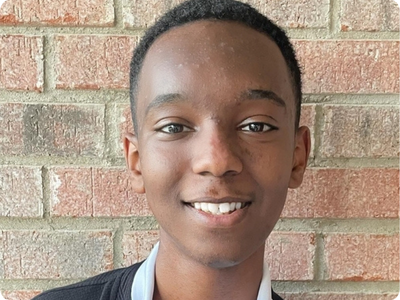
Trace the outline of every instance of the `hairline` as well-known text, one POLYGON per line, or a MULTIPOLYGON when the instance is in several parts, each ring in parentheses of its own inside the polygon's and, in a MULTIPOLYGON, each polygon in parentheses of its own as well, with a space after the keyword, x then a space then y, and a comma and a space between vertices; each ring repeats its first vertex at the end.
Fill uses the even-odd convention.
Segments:
MULTIPOLYGON (((295 110, 294 120, 294 124, 296 131, 299 126, 299 121, 301 110, 302 94, 301 71, 291 42, 282 29, 273 23, 270 19, 253 8, 254 12, 259 14, 274 26, 283 32, 283 36, 286 38, 288 45, 293 49, 293 60, 289 55, 285 55, 281 47, 278 43, 278 39, 274 39, 272 32, 268 32, 247 23, 245 20, 225 18, 218 18, 215 16, 203 17, 174 24, 160 33, 155 32, 154 36, 150 36, 150 41, 144 41, 149 45, 146 47, 140 42, 138 46, 142 46, 141 51, 144 51, 141 56, 138 64, 134 64, 136 51, 131 61, 130 78, 130 101, 133 125, 137 135, 138 133, 137 108, 137 100, 138 88, 144 63, 148 53, 150 50, 160 37, 174 29, 193 23, 203 21, 226 22, 240 24, 258 32, 259 32, 271 40, 278 48, 285 62, 288 71, 293 93, 295 110), (298 84, 296 81, 297 70, 300 77, 298 84), (289 66, 294 63, 293 69, 289 66)), ((147 34, 156 27, 157 22, 145 33, 144 38, 148 38, 147 34)))

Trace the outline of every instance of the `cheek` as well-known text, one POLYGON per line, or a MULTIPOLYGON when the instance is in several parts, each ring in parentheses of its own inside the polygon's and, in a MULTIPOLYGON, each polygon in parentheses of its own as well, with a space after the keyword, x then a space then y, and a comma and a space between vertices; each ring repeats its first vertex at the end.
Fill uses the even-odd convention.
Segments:
POLYGON ((149 145, 145 148, 148 149, 145 154, 141 156, 141 166, 142 174, 146 191, 146 195, 150 205, 155 210, 154 202, 160 203, 162 205, 171 205, 172 197, 176 198, 178 195, 178 191, 177 184, 179 183, 179 179, 181 175, 181 168, 180 155, 174 151, 160 147, 156 147, 152 145, 149 145))
POLYGON ((242 147, 242 156, 246 165, 254 170, 252 173, 257 174, 262 178, 279 181, 287 179, 291 172, 293 156, 293 150, 291 144, 285 141, 261 144, 255 147, 242 147))
POLYGON ((257 184, 258 188, 259 198, 264 199, 263 206, 266 206, 265 211, 275 211, 279 215, 286 199, 287 191, 291 177, 292 167, 292 161, 293 153, 289 147, 282 147, 278 145, 268 145, 262 149, 257 149, 257 151, 253 151, 250 149, 245 150, 248 170, 257 184))

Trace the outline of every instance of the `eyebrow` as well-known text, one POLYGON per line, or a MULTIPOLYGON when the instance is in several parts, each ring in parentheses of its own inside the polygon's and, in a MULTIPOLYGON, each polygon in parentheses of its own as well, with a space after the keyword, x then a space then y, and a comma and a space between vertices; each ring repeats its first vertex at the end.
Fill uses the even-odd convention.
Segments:
MULTIPOLYGON (((254 89, 250 89, 243 92, 240 96, 238 100, 240 101, 247 100, 254 100, 263 99, 269 101, 271 101, 277 105, 282 107, 286 109, 286 105, 285 101, 274 92, 269 90, 254 89)), ((186 99, 182 94, 176 93, 170 93, 158 95, 154 98, 146 108, 145 115, 149 114, 149 111, 153 109, 161 106, 165 104, 170 103, 184 102, 186 99)))
POLYGON ((152 108, 153 109, 161 106, 168 103, 180 102, 185 101, 185 97, 183 95, 176 93, 168 93, 170 94, 165 94, 157 95, 150 103, 147 107, 145 113, 146 116, 152 108))
POLYGON ((270 90, 253 89, 249 89, 241 94, 240 99, 241 100, 245 100, 249 99, 251 100, 264 99, 270 101, 271 101, 277 105, 285 108, 286 110, 286 102, 274 92, 270 90))

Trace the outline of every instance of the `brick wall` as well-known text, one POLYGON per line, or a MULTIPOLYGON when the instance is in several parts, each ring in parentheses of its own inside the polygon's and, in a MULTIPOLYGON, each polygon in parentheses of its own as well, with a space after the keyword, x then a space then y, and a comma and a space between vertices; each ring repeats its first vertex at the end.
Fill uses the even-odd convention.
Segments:
MULTIPOLYGON (((157 224, 151 216, 144 197, 133 193, 122 156, 120 137, 131 126, 128 105, 128 70, 131 53, 144 29, 169 8, 182 1, 90 0, 72 1, 50 0, 7 0, 0 11, 0 289, 7 300, 29 299, 40 291, 74 282, 92 275, 135 262, 145 257, 157 239, 157 224)), ((399 109, 399 9, 393 0, 291 0, 273 1, 247 0, 284 27, 294 42, 304 73, 304 99, 302 123, 311 127, 313 143, 312 155, 304 184, 300 189, 291 191, 281 219, 267 244, 266 259, 270 265, 275 290, 290 300, 392 299, 398 294, 399 268, 399 109)))

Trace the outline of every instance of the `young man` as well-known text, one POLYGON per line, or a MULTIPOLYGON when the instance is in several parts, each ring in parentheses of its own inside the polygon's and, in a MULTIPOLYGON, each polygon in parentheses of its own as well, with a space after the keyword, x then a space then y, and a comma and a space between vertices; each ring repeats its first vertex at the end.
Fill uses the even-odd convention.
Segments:
POLYGON ((291 45, 284 33, 267 19, 248 5, 230 0, 193 0, 182 4, 165 15, 148 31, 135 51, 131 66, 131 103, 135 134, 128 134, 124 142, 125 155, 136 192, 145 193, 149 204, 160 226, 160 240, 146 261, 127 268, 106 273, 77 284, 44 293, 35 299, 158 300, 186 299, 197 300, 251 300, 282 299, 271 290, 268 267, 264 263, 265 242, 277 221, 283 208, 288 188, 296 188, 301 184, 309 153, 310 140, 308 127, 299 127, 301 92, 300 71, 291 45))

